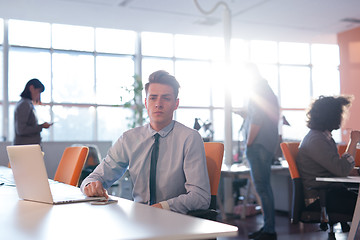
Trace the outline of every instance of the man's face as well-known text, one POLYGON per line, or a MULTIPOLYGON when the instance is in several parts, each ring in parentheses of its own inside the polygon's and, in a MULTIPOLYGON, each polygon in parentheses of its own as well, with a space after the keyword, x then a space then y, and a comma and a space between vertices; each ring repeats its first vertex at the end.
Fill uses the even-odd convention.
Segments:
POLYGON ((172 120, 173 116, 173 112, 178 108, 179 100, 175 98, 174 92, 172 87, 168 85, 157 83, 153 83, 149 85, 148 93, 145 101, 145 106, 147 110, 151 125, 154 130, 158 131, 167 126, 172 120))

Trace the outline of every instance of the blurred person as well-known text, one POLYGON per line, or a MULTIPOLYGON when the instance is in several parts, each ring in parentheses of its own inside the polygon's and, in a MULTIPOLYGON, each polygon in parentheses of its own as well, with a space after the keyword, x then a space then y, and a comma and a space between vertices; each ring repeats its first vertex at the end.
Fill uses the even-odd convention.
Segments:
POLYGON ((250 81, 251 88, 245 113, 242 114, 245 118, 244 125, 246 140, 246 156, 250 165, 251 175, 257 192, 261 200, 261 204, 263 211, 264 226, 261 229, 248 235, 249 239, 266 240, 274 240, 278 238, 275 229, 275 214, 273 193, 270 180, 271 174, 271 166, 277 149, 279 144, 279 139, 278 126, 280 113, 279 112, 279 106, 277 98, 266 80, 262 78, 256 66, 250 63, 247 68, 250 72, 249 77, 246 81, 250 81))
POLYGON ((178 92, 180 87, 175 77, 164 71, 160 70, 151 74, 145 86, 146 97, 145 104, 150 120, 149 124, 126 131, 109 150, 107 156, 87 178, 81 183, 81 190, 88 196, 103 196, 108 197, 106 190, 128 170, 133 184, 133 200, 137 202, 181 213, 186 213, 192 210, 208 209, 210 204, 210 187, 203 141, 199 133, 195 130, 187 127, 173 119, 173 113, 179 106, 178 92), (158 159, 155 165, 156 175, 152 173, 152 155, 158 140, 158 159))
POLYGON ((34 78, 28 81, 23 91, 20 95, 21 99, 16 105, 14 115, 14 122, 15 132, 14 145, 37 144, 41 144, 41 132, 43 128, 48 129, 52 124, 45 122, 39 125, 36 115, 34 104, 41 104, 41 94, 45 89, 44 85, 37 79, 34 78))
MULTIPOLYGON (((332 136, 332 131, 340 128, 345 115, 346 111, 351 105, 351 97, 347 96, 330 97, 320 96, 317 100, 313 102, 307 114, 307 126, 311 129, 300 143, 298 155, 296 161, 298 167, 299 173, 303 183, 305 200, 305 206, 312 210, 320 210, 319 190, 322 188, 331 189, 326 192, 326 205, 327 211, 334 211, 349 215, 353 215, 357 199, 357 194, 348 190, 343 183, 328 182, 316 181, 316 177, 344 177, 350 175, 358 175, 357 170, 354 170, 355 162, 356 146, 360 139, 360 131, 351 131, 350 138, 345 153, 340 157, 337 146, 332 136)), ((344 231, 344 222, 342 226, 344 231)))

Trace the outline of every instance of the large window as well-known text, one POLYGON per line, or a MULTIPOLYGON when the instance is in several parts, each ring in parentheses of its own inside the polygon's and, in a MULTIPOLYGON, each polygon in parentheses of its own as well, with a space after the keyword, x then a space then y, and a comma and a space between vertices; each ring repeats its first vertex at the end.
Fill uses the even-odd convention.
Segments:
MULTIPOLYGON (((337 45, 316 44, 232 39, 230 52, 231 66, 224 66, 224 44, 221 38, 149 32, 136 33, 132 31, 14 20, 8 20, 8 36, 9 47, 4 50, 8 52, 9 69, 8 86, 9 103, 9 141, 13 139, 13 115, 14 107, 27 81, 32 78, 39 78, 45 84, 45 91, 42 95, 43 105, 35 107, 39 121, 52 121, 56 123, 51 128, 42 132, 43 141, 65 140, 108 140, 115 141, 133 122, 131 110, 123 105, 133 97, 131 90, 135 77, 141 77, 144 84, 152 72, 161 69, 175 75, 181 85, 179 97, 181 104, 173 117, 187 126, 193 127, 196 117, 202 122, 210 123, 215 141, 224 141, 224 119, 225 85, 230 89, 233 108, 233 140, 241 140, 241 128, 243 120, 236 112, 243 108, 248 82, 245 72, 241 67, 244 62, 253 62, 257 65, 261 74, 269 83, 279 100, 283 114, 291 125, 280 128, 284 139, 299 140, 307 133, 305 110, 313 99, 321 95, 330 95, 339 94, 339 51, 337 45)), ((0 49, 3 49, 4 23, 0 18, 0 49)), ((3 99, 2 80, 0 86, 1 93, 0 100, 3 99)), ((205 138, 208 133, 201 129, 200 132, 205 138)), ((335 133, 336 140, 340 140, 340 135, 335 133)))
POLYGON ((95 85, 94 56, 89 54, 71 53, 64 53, 54 53, 52 59, 53 57, 53 101, 61 103, 95 103, 95 85))
POLYGON ((9 74, 8 85, 9 89, 8 93, 9 97, 9 101, 18 101, 20 98, 20 94, 23 90, 27 81, 33 78, 37 78, 43 83, 45 87, 45 91, 42 93, 41 98, 42 102, 49 103, 51 99, 51 54, 47 51, 42 49, 38 49, 15 47, 10 47, 9 52, 9 74))

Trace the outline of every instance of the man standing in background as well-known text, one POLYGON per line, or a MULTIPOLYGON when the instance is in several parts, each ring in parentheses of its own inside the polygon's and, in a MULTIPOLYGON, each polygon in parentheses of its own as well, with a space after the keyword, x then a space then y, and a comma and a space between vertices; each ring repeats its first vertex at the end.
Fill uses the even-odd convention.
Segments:
POLYGON ((266 80, 261 77, 256 67, 250 64, 251 79, 245 79, 251 82, 251 89, 246 112, 246 116, 244 125, 247 139, 247 147, 246 154, 251 170, 251 175, 257 192, 261 200, 264 219, 264 226, 259 230, 248 235, 250 239, 263 240, 277 240, 275 228, 275 214, 273 193, 270 181, 271 173, 271 165, 277 148, 279 143, 278 125, 279 119, 279 106, 277 98, 266 80))

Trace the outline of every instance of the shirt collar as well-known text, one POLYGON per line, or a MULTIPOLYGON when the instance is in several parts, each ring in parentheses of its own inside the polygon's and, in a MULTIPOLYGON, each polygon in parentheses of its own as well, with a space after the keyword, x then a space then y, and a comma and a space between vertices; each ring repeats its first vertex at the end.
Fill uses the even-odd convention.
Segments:
POLYGON ((163 136, 163 138, 167 136, 173 129, 175 124, 175 122, 173 119, 170 124, 165 127, 158 132, 157 132, 153 129, 152 129, 150 124, 148 125, 149 127, 149 131, 151 135, 152 136, 156 134, 157 133, 159 133, 162 138, 163 136))
POLYGON ((332 139, 332 135, 330 131, 328 130, 326 130, 323 132, 324 134, 329 140, 332 139))

